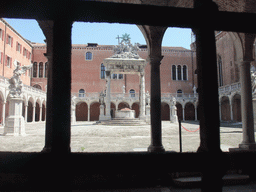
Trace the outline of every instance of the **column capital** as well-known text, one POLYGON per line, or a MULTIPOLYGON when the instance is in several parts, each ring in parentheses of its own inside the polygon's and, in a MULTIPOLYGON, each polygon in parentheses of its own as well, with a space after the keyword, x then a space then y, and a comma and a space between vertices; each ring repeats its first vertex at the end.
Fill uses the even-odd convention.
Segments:
POLYGON ((153 55, 148 55, 147 59, 148 63, 149 61, 151 65, 158 65, 156 64, 160 65, 162 63, 160 63, 164 56, 160 55, 157 56, 153 55))

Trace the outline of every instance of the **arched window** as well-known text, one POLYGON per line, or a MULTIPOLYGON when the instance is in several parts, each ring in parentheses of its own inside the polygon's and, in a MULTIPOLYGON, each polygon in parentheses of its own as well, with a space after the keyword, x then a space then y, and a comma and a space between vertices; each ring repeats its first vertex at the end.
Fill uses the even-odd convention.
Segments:
POLYGON ((178 80, 182 80, 182 74, 181 69, 181 65, 178 65, 177 70, 178 80))
POLYGON ((178 90, 177 91, 177 97, 182 97, 182 93, 184 92, 180 89, 178 90))
POLYGON ((185 65, 183 65, 183 80, 187 80, 187 66, 185 65))
POLYGON ((106 71, 105 73, 105 67, 103 63, 101 65, 101 79, 105 79, 106 73, 105 75, 106 71))
POLYGON ((172 65, 172 80, 177 80, 176 77, 176 66, 174 65, 172 65))
POLYGON ((86 52, 86 60, 92 60, 92 53, 90 52, 86 52))
POLYGON ((84 89, 80 89, 79 92, 79 97, 85 97, 85 90, 84 89))
POLYGON ((129 94, 130 92, 130 97, 135 97, 135 90, 134 89, 130 89, 129 94))
POLYGON ((43 76, 43 71, 44 67, 43 66, 43 62, 40 62, 39 65, 39 78, 42 78, 43 76))
POLYGON ((222 64, 222 59, 220 55, 218 55, 217 58, 218 69, 218 73, 219 87, 223 86, 223 79, 222 64))
POLYGON ((38 89, 42 90, 41 86, 37 84, 36 84, 34 85, 33 86, 33 87, 38 89))
POLYGON ((37 78, 37 62, 34 62, 33 65, 33 77, 36 78, 37 78))
POLYGON ((46 62, 45 65, 45 72, 44 77, 47 78, 48 74, 48 62, 46 62))

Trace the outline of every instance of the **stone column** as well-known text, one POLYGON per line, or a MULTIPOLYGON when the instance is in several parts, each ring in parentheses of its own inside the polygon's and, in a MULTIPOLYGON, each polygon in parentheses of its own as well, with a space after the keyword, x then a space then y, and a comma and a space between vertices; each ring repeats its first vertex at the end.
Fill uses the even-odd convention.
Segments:
POLYGON ((254 127, 253 109, 252 98, 252 89, 251 82, 250 65, 251 61, 242 61, 239 63, 240 68, 240 72, 241 92, 241 110, 242 118, 243 136, 243 140, 241 144, 239 146, 240 149, 251 150, 255 150, 256 148, 255 140, 254 127))
POLYGON ((232 99, 230 99, 230 113, 231 121, 233 121, 233 112, 232 99))
POLYGON ((186 106, 182 105, 182 111, 183 117, 183 121, 185 121, 185 107, 186 106))
POLYGON ((90 105, 88 105, 88 111, 87 115, 88 113, 88 118, 87 119, 89 123, 90 119, 90 105))
POLYGON ((3 101, 2 114, 2 126, 5 126, 5 113, 6 101, 3 101))
POLYGON ((197 115, 197 108, 195 103, 195 121, 197 121, 198 120, 197 115))
POLYGON ((106 111, 105 120, 111 120, 111 114, 110 112, 111 108, 110 110, 111 104, 111 75, 110 71, 106 71, 106 79, 107 83, 106 87, 107 85, 106 90, 106 111))
POLYGON ((198 111, 199 109, 200 127, 200 145, 197 152, 221 152, 220 147, 220 132, 219 125, 220 127, 219 112, 219 107, 218 84, 218 78, 216 59, 216 50, 215 37, 214 30, 210 28, 207 27, 194 30, 196 34, 196 43, 197 59, 198 81, 198 86, 199 104, 198 111), (211 71, 211 73, 208 72, 211 71))
POLYGON ((145 120, 146 119, 145 114, 145 99, 146 101, 145 96, 145 75, 144 71, 142 72, 140 72, 140 117, 138 117, 142 120, 145 120))
MULTIPOLYGON (((65 154, 70 152, 71 120, 71 55, 71 37, 72 21, 65 18, 60 18, 53 21, 51 30, 52 36, 47 37, 47 43, 49 42, 48 46, 52 46, 49 49, 49 56, 52 56, 49 63, 48 83, 47 90, 47 112, 46 135, 46 142, 44 150, 46 152, 51 152, 55 154, 65 154)), ((48 49, 47 52, 48 55, 48 49)))
POLYGON ((25 118, 25 123, 27 123, 27 114, 28 108, 28 104, 27 103, 24 105, 25 109, 25 115, 24 120, 25 118))
POLYGON ((161 99, 160 78, 160 63, 163 57, 164 56, 159 56, 159 57, 151 55, 149 55, 148 60, 149 58, 151 69, 151 91, 150 96, 151 103, 150 101, 151 107, 151 143, 147 150, 150 152, 164 152, 165 150, 162 144, 162 136, 161 115, 161 99))
POLYGON ((32 116, 32 121, 34 124, 35 120, 35 115, 36 107, 36 103, 33 103, 33 108, 32 106, 33 111, 32 116))
POLYGON ((195 10, 198 17, 198 28, 194 28, 193 30, 196 35, 196 52, 198 87, 199 104, 198 108, 200 123, 200 145, 197 151, 201 157, 202 167, 202 177, 201 190, 202 192, 215 191, 222 191, 222 178, 226 172, 227 164, 226 156, 222 152, 220 148, 220 131, 219 108, 218 81, 218 76, 216 56, 216 46, 214 29, 210 23, 214 22, 215 15, 218 11, 217 5, 211 0, 195 0, 194 3, 195 10), (204 16, 205 17, 209 18, 208 22, 205 22, 204 16))
POLYGON ((39 117, 39 122, 43 121, 42 120, 42 114, 43 116, 42 110, 42 106, 40 106, 40 110, 39 114, 40 112, 39 117))

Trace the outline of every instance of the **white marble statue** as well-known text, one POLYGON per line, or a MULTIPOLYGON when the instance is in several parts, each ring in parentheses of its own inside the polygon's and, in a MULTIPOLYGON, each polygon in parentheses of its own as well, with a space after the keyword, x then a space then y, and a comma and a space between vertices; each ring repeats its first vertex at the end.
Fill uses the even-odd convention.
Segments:
POLYGON ((138 44, 135 43, 133 46, 130 41, 130 40, 125 41, 123 40, 118 44, 120 45, 115 46, 114 49, 114 55, 110 58, 123 58, 138 59, 140 58, 137 52, 138 52, 139 49, 138 44))
POLYGON ((10 97, 21 97, 22 91, 22 81, 20 77, 20 76, 33 66, 32 65, 32 64, 28 66, 22 66, 18 65, 18 63, 16 59, 15 59, 13 63, 13 64, 15 68, 13 72, 13 76, 9 79, 10 86, 9 84, 10 93, 10 97))

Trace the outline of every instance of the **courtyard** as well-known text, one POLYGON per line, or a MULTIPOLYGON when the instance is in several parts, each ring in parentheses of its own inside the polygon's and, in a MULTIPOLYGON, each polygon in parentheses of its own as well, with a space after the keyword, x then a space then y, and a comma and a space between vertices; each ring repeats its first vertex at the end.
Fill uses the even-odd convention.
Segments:
MULTIPOLYGON (((83 121, 71 126, 71 152, 123 152, 146 151, 148 146, 150 145, 150 125, 134 126, 115 126, 97 125, 92 121, 83 121)), ((20 151, 25 152, 39 152, 43 149, 45 141, 45 122, 40 123, 26 123, 26 136, 23 136, 3 135, 3 127, 0 127, 0 151, 11 151, 16 152, 20 151)), ((221 135, 221 149, 226 152, 230 148, 238 147, 242 140, 242 125, 239 123, 227 124, 229 123, 222 123, 220 129, 221 135)), ((199 127, 199 122, 187 121, 182 123, 182 140, 183 152, 195 152, 199 145, 200 140, 199 127)), ((168 121, 162 121, 162 142, 166 151, 174 151, 179 152, 179 131, 178 124, 171 123, 168 121)))

